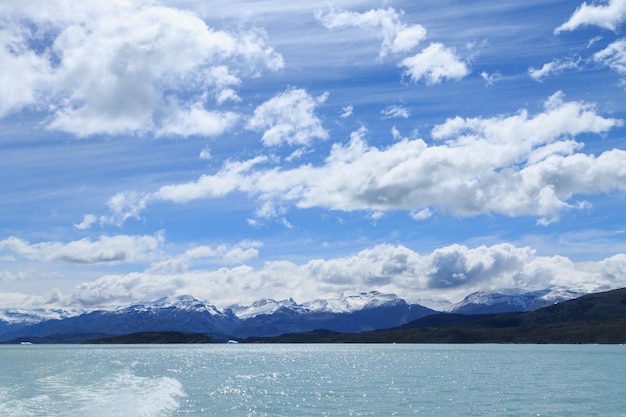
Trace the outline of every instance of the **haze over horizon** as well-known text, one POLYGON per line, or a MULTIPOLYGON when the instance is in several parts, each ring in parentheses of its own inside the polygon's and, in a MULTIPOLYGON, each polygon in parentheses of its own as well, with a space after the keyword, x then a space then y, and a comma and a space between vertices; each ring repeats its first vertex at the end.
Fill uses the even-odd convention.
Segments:
POLYGON ((587 292, 626 287, 626 36, 626 1, 515 0, 504 2, 443 0, 439 2, 342 0, 311 5, 284 1, 113 0, 109 2, 62 0, 20 2, 13 0, 0 3, 0 263, 0 308, 111 308, 185 293, 218 306, 250 303, 261 298, 293 298, 299 303, 343 293, 378 291, 409 299, 459 300, 473 291, 532 290, 555 287, 587 292))

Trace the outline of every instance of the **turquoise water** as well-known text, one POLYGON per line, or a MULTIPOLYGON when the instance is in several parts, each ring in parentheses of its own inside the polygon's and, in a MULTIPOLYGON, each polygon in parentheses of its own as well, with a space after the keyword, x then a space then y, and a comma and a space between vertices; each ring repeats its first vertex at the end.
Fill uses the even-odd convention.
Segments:
POLYGON ((238 345, 63 346, 0 346, 0 416, 218 416, 604 416, 626 416, 626 346, 562 345, 238 345))

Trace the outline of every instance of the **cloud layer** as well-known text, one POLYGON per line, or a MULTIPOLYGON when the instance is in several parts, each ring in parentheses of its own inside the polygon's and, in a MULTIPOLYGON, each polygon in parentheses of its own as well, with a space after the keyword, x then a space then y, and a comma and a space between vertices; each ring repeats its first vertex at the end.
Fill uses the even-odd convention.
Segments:
MULTIPOLYGON (((514 115, 489 118, 453 118, 433 128, 432 136, 436 143, 430 145, 422 139, 403 139, 385 148, 369 146, 365 140, 366 128, 354 132, 348 144, 334 144, 322 166, 303 165, 292 169, 282 169, 272 166, 272 159, 260 156, 250 160, 227 162, 217 174, 203 176, 196 181, 165 186, 153 193, 138 194, 131 191, 118 194, 111 199, 111 217, 119 221, 132 216, 137 217, 149 201, 160 200, 181 203, 197 199, 219 198, 235 191, 243 192, 258 199, 262 205, 294 206, 302 209, 316 207, 345 211, 364 210, 380 211, 399 210, 422 213, 426 210, 435 210, 447 215, 466 216, 495 213, 507 216, 535 216, 544 224, 558 220, 561 213, 570 209, 590 207, 583 201, 572 200, 573 196, 603 193, 626 188, 626 152, 618 149, 604 152, 597 156, 578 152, 582 146, 574 137, 587 133, 601 134, 623 124, 621 120, 600 116, 593 105, 582 102, 567 102, 560 91, 545 101, 543 113, 532 115, 525 109, 514 115)), ((263 210, 272 214, 282 210, 263 210)))
MULTIPOLYGON (((315 17, 326 27, 331 29, 355 27, 377 29, 383 40, 378 57, 383 58, 390 54, 405 56, 412 51, 426 38, 427 30, 421 25, 407 25, 401 21, 402 13, 392 8, 386 9, 373 9, 362 13, 333 9, 325 13, 319 11, 315 17)), ((432 43, 417 54, 403 58, 398 66, 405 68, 405 74, 413 83, 423 81, 428 85, 438 84, 444 79, 460 79, 468 75, 470 71, 466 63, 456 55, 454 48, 448 48, 440 43, 432 43)))
POLYGON ((592 25, 615 31, 618 25, 626 19, 626 1, 622 0, 608 0, 607 4, 589 4, 585 2, 579 7, 575 11, 567 22, 555 29, 555 34, 565 31, 571 31, 583 26, 592 25))
POLYGON ((282 56, 266 45, 266 37, 262 31, 253 29, 234 32, 212 29, 192 13, 147 2, 129 2, 119 0, 100 5, 51 1, 40 9, 33 7, 17 7, 16 3, 5 3, 1 8, 2 34, 0 44, 0 56, 4 64, 0 70, 0 88, 8 93, 0 96, 0 117, 25 108, 49 113, 48 128, 70 133, 82 137, 98 134, 153 133, 159 135, 218 135, 229 129, 235 119, 234 114, 216 108, 221 102, 239 100, 235 89, 242 83, 242 77, 253 77, 263 70, 277 71, 284 66, 282 56), (42 45, 40 51, 32 45, 42 45), (18 26, 15 21, 27 23, 18 26))
POLYGON ((413 82, 424 81, 429 85, 439 84, 442 80, 447 79, 458 80, 468 75, 469 70, 466 64, 458 58, 454 50, 439 43, 433 43, 421 52, 411 57, 406 58, 400 62, 400 66, 406 68, 405 75, 409 77, 413 82))
MULTIPOLYGON (((189 263, 205 258, 225 257, 240 262, 255 256, 259 242, 243 242, 235 246, 199 247, 188 250, 178 257, 153 264, 147 271, 116 275, 105 275, 94 281, 80 284, 70 293, 53 297, 54 303, 90 309, 103 308, 174 294, 190 294, 223 307, 235 303, 248 303, 263 298, 279 299, 293 297, 302 302, 347 291, 366 291, 374 288, 415 300, 423 298, 458 300, 470 292, 479 290, 488 291, 511 288, 540 289, 551 287, 582 291, 592 291, 625 286, 626 256, 619 255, 595 262, 576 263, 567 258, 559 256, 538 256, 532 248, 503 244, 470 248, 463 245, 452 245, 439 248, 428 254, 421 254, 401 245, 380 244, 350 256, 328 259, 313 259, 301 264, 285 261, 269 261, 257 268, 242 264, 227 268, 186 270, 189 263)), ((12 305, 25 305, 35 299, 12 294, 12 305)), ((4 294, 2 300, 6 303, 10 295, 4 294)))
POLYGON ((324 94, 316 98, 312 97, 303 89, 291 89, 277 95, 256 108, 253 115, 248 122, 248 129, 264 131, 261 140, 265 146, 276 146, 284 144, 293 145, 308 145, 315 139, 328 139, 328 133, 322 126, 322 122, 315 114, 315 107, 326 101, 328 94, 324 94))
POLYGON ((625 286, 623 198, 626 187, 626 155, 623 132, 626 75, 625 0, 605 0, 575 4, 511 1, 499 4, 485 0, 455 3, 452 7, 406 1, 383 6, 372 1, 337 0, 331 7, 303 2, 234 0, 216 7, 197 1, 113 0, 105 2, 7 0, 0 2, 0 114, 3 161, 0 165, 0 283, 0 306, 116 307, 141 300, 188 293, 221 305, 250 302, 260 298, 296 298, 301 302, 346 291, 380 290, 409 298, 460 298, 475 290, 536 289, 552 286, 585 291, 625 286))
POLYGON ((96 242, 86 238, 68 243, 56 242, 45 242, 33 244, 13 236, 0 241, 0 251, 6 251, 26 259, 49 262, 54 261, 62 261, 83 264, 133 262, 144 261, 154 257, 163 241, 163 235, 149 236, 136 236, 119 235, 115 236, 101 236, 96 242))
POLYGON ((401 21, 402 13, 392 8, 386 9, 373 9, 362 13, 342 10, 338 9, 333 9, 326 12, 318 12, 315 17, 326 27, 330 29, 337 29, 354 27, 361 28, 369 28, 378 30, 383 40, 380 50, 380 56, 383 57, 389 54, 405 53, 409 52, 417 46, 426 36, 426 29, 420 25, 407 25, 401 21))

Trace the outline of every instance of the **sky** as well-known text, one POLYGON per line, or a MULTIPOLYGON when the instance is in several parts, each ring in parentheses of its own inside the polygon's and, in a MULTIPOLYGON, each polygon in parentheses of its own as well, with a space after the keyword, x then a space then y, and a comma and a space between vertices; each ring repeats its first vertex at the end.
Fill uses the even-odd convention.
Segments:
POLYGON ((59 0, 1 1, 0 7, 0 308, 115 308, 146 300, 188 294, 221 307, 267 298, 306 301, 349 293, 379 291, 410 300, 459 300, 473 291, 564 289, 587 292, 626 287, 626 0, 583 2, 576 0, 377 1, 347 0, 315 2, 233 0, 93 1, 59 0))

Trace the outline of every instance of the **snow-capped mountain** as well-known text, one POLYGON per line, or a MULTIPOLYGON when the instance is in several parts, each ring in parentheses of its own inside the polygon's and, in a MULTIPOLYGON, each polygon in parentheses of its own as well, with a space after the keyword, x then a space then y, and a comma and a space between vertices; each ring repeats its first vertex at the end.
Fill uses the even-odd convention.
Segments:
POLYGON ((83 311, 55 309, 51 310, 36 309, 32 310, 18 309, 8 309, 6 310, 0 310, 0 322, 3 322, 7 324, 26 324, 24 325, 32 324, 47 320, 58 320, 79 315, 83 311))
POLYGON ((164 310, 176 310, 188 312, 203 313, 207 313, 213 316, 226 316, 225 312, 212 305, 203 302, 189 295, 181 295, 183 296, 169 297, 164 297, 153 301, 131 305, 131 306, 115 310, 120 314, 124 314, 130 311, 155 313, 164 310))
POLYGON ((240 320, 236 335, 242 336, 273 336, 285 333, 305 331, 317 329, 324 329, 342 332, 355 332, 394 327, 436 312, 418 304, 410 304, 393 294, 384 294, 373 291, 368 293, 350 294, 343 294, 339 296, 326 299, 319 299, 299 304, 295 303, 292 299, 277 301, 267 299, 254 303, 250 306, 234 306, 228 310, 240 320))
MULTIPOLYGON (((345 294, 325 299, 314 300, 299 304, 292 299, 281 300, 263 299, 246 306, 235 305, 222 309, 187 295, 160 299, 136 304, 110 311, 75 312, 65 311, 0 311, 0 342, 23 336, 45 336, 53 334, 80 334, 118 335, 146 331, 168 331, 195 332, 237 338, 244 338, 252 336, 274 336, 286 333, 323 329, 341 332, 357 332, 395 327, 437 312, 420 304, 409 303, 395 295, 374 292, 345 294)), ((516 290, 501 291, 496 293, 478 292, 469 295, 459 303, 445 306, 447 312, 463 314, 479 314, 518 311, 529 311, 582 295, 568 290, 547 290, 527 292, 516 290)))
POLYGON ((343 294, 337 297, 326 299, 320 299, 308 302, 303 304, 304 309, 309 312, 326 312, 338 314, 341 313, 352 313, 366 309, 384 306, 398 305, 406 302, 394 294, 383 294, 377 291, 349 295, 343 294))
POLYGON ((531 311, 563 301, 579 297, 584 294, 562 289, 547 289, 535 291, 527 291, 513 289, 496 292, 475 292, 470 294, 458 303, 451 305, 446 311, 448 312, 462 314, 485 314, 507 312, 512 312, 531 311))
POLYGON ((15 331, 0 330, 0 340, 8 340, 22 335, 41 336, 53 334, 72 334, 93 333, 115 335, 144 331, 163 331, 170 330, 225 335, 232 337, 265 336, 323 328, 336 331, 353 332, 393 327, 435 312, 415 304, 410 304, 394 295, 371 292, 351 295, 343 295, 325 300, 314 300, 300 305, 291 299, 279 301, 268 299, 258 301, 248 306, 234 306, 222 309, 189 296, 182 296, 135 304, 111 311, 95 311, 63 319, 46 320, 36 323, 28 323, 15 331))
POLYGON ((0 335, 11 332, 15 332, 28 326, 42 322, 52 320, 60 320, 80 315, 83 311, 56 309, 51 310, 37 309, 32 310, 18 309, 7 309, 3 310, 0 310, 0 335))
POLYGON ((375 291, 355 294, 342 294, 338 296, 326 299, 318 299, 306 302, 302 304, 297 304, 292 298, 278 301, 271 299, 263 299, 255 302, 249 306, 232 305, 228 308, 232 313, 240 319, 244 320, 256 317, 262 315, 271 315, 283 309, 291 311, 298 314, 330 313, 335 314, 352 313, 369 308, 394 305, 405 302, 405 301, 393 294, 385 294, 375 291))
POLYGON ((242 320, 253 318, 260 315, 270 315, 275 313, 281 309, 299 310, 301 306, 297 304, 291 297, 290 299, 277 301, 272 299, 264 299, 256 301, 249 306, 234 305, 227 308, 235 315, 235 316, 242 320))

